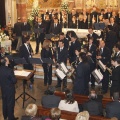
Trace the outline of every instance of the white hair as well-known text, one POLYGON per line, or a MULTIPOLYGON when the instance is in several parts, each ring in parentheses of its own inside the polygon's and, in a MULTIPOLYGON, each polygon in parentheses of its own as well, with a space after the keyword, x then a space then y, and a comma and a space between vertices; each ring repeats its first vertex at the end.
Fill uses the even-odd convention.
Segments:
POLYGON ((29 104, 26 108, 25 113, 26 115, 31 116, 35 116, 37 112, 37 105, 35 104, 29 104))
POLYGON ((89 115, 88 111, 84 111, 79 113, 78 113, 75 119, 76 120, 89 120, 89 115))

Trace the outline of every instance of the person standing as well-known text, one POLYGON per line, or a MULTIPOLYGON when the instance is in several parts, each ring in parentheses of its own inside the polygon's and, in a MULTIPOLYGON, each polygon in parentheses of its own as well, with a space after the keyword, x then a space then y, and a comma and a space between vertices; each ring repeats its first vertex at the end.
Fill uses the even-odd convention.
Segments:
POLYGON ((88 84, 90 79, 90 66, 88 62, 88 60, 86 54, 87 53, 81 52, 79 55, 79 61, 78 65, 76 69, 76 74, 74 83, 73 90, 74 94, 88 95, 89 93, 89 88, 88 84))
MULTIPOLYGON (((30 36, 26 36, 24 39, 24 43, 25 42, 20 48, 20 49, 19 53, 21 58, 25 58, 25 59, 27 63, 28 64, 25 64, 23 65, 24 69, 33 70, 33 65, 29 62, 29 58, 31 58, 33 53, 32 46, 31 48, 30 41, 30 36)), ((30 79, 32 85, 34 82, 34 81, 33 77, 30 79)))
MULTIPOLYGON (((65 65, 67 65, 67 60, 68 52, 67 48, 64 47, 64 41, 62 40, 61 39, 58 43, 59 46, 56 52, 55 53, 56 57, 55 55, 56 58, 57 68, 61 62, 64 62, 65 65)), ((57 78, 57 83, 56 88, 61 87, 61 84, 62 80, 59 78, 57 78)), ((65 89, 67 86, 67 80, 66 76, 63 80, 63 86, 65 89)))
MULTIPOLYGON (((51 85, 52 81, 52 64, 44 63, 41 65, 43 66, 44 74, 44 86, 48 85, 46 84, 51 85)), ((48 40, 44 40, 41 52, 41 58, 45 58, 52 59, 52 52, 50 46, 50 41, 48 40)))
POLYGON ((113 57, 111 61, 111 64, 115 67, 112 71, 112 79, 111 77, 112 81, 112 84, 110 90, 110 96, 113 96, 113 93, 116 92, 120 92, 120 57, 116 58, 117 57, 113 57))
POLYGON ((19 118, 15 118, 14 114, 15 100, 15 85, 17 81, 15 77, 14 72, 11 68, 8 67, 9 63, 9 61, 7 57, 3 58, 0 61, 1 66, 0 67, 0 83, 2 95, 2 107, 4 120, 16 120, 19 118))
POLYGON ((16 51, 19 51, 20 47, 22 44, 22 25, 21 18, 18 18, 17 21, 18 22, 14 24, 13 35, 17 37, 18 41, 17 44, 16 51))

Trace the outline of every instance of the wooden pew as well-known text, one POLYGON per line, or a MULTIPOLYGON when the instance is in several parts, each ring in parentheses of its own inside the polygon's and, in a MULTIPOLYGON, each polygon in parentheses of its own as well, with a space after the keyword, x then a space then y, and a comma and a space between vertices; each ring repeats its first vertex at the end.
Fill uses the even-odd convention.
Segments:
MULTIPOLYGON (((89 100, 88 96, 81 95, 75 94, 74 95, 75 100, 79 103, 77 104, 82 104, 89 100)), ((105 108, 107 103, 112 102, 112 99, 110 98, 103 98, 102 101, 103 108, 105 108)), ((65 99, 65 95, 64 92, 56 91, 53 93, 57 96, 61 97, 61 99, 65 99)))
MULTIPOLYGON (((78 114, 74 112, 64 111, 62 109, 61 114, 61 119, 71 120, 75 120, 75 118, 77 115, 78 114)), ((50 114, 50 108, 45 108, 41 106, 38 106, 37 115, 38 117, 45 116, 49 116, 50 114)), ((98 116, 90 116, 89 120, 111 120, 109 119, 104 117, 98 116)))

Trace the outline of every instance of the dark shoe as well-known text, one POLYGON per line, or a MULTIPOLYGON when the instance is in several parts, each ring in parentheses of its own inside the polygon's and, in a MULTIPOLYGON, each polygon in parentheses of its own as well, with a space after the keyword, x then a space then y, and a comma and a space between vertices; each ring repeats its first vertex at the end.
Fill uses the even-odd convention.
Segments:
POLYGON ((19 118, 20 117, 15 117, 14 120, 18 120, 19 118))
POLYGON ((57 88, 62 87, 59 85, 54 86, 57 88))

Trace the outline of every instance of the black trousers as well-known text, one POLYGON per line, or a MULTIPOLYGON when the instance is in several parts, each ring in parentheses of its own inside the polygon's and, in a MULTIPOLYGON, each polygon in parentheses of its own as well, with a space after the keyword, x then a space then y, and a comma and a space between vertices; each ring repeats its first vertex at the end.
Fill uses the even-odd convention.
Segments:
POLYGON ((8 118, 8 120, 14 120, 14 113, 15 99, 15 88, 13 85, 12 88, 6 90, 8 91, 5 93, 2 91, 2 103, 3 115, 4 119, 8 118))
POLYGON ((66 88, 67 86, 67 77, 66 77, 62 80, 58 77, 57 78, 57 85, 60 86, 61 86, 62 81, 63 82, 63 87, 66 88))
POLYGON ((44 36, 46 35, 42 34, 37 38, 36 39, 36 53, 40 52, 39 51, 39 44, 41 43, 42 46, 44 41, 44 36))
POLYGON ((52 83, 52 65, 48 66, 49 65, 45 63, 41 66, 43 66, 44 74, 44 85, 48 85, 46 84, 51 85, 52 83))
POLYGON ((102 85, 102 90, 106 92, 108 91, 109 79, 109 72, 107 70, 104 72, 102 72, 103 76, 102 85))

